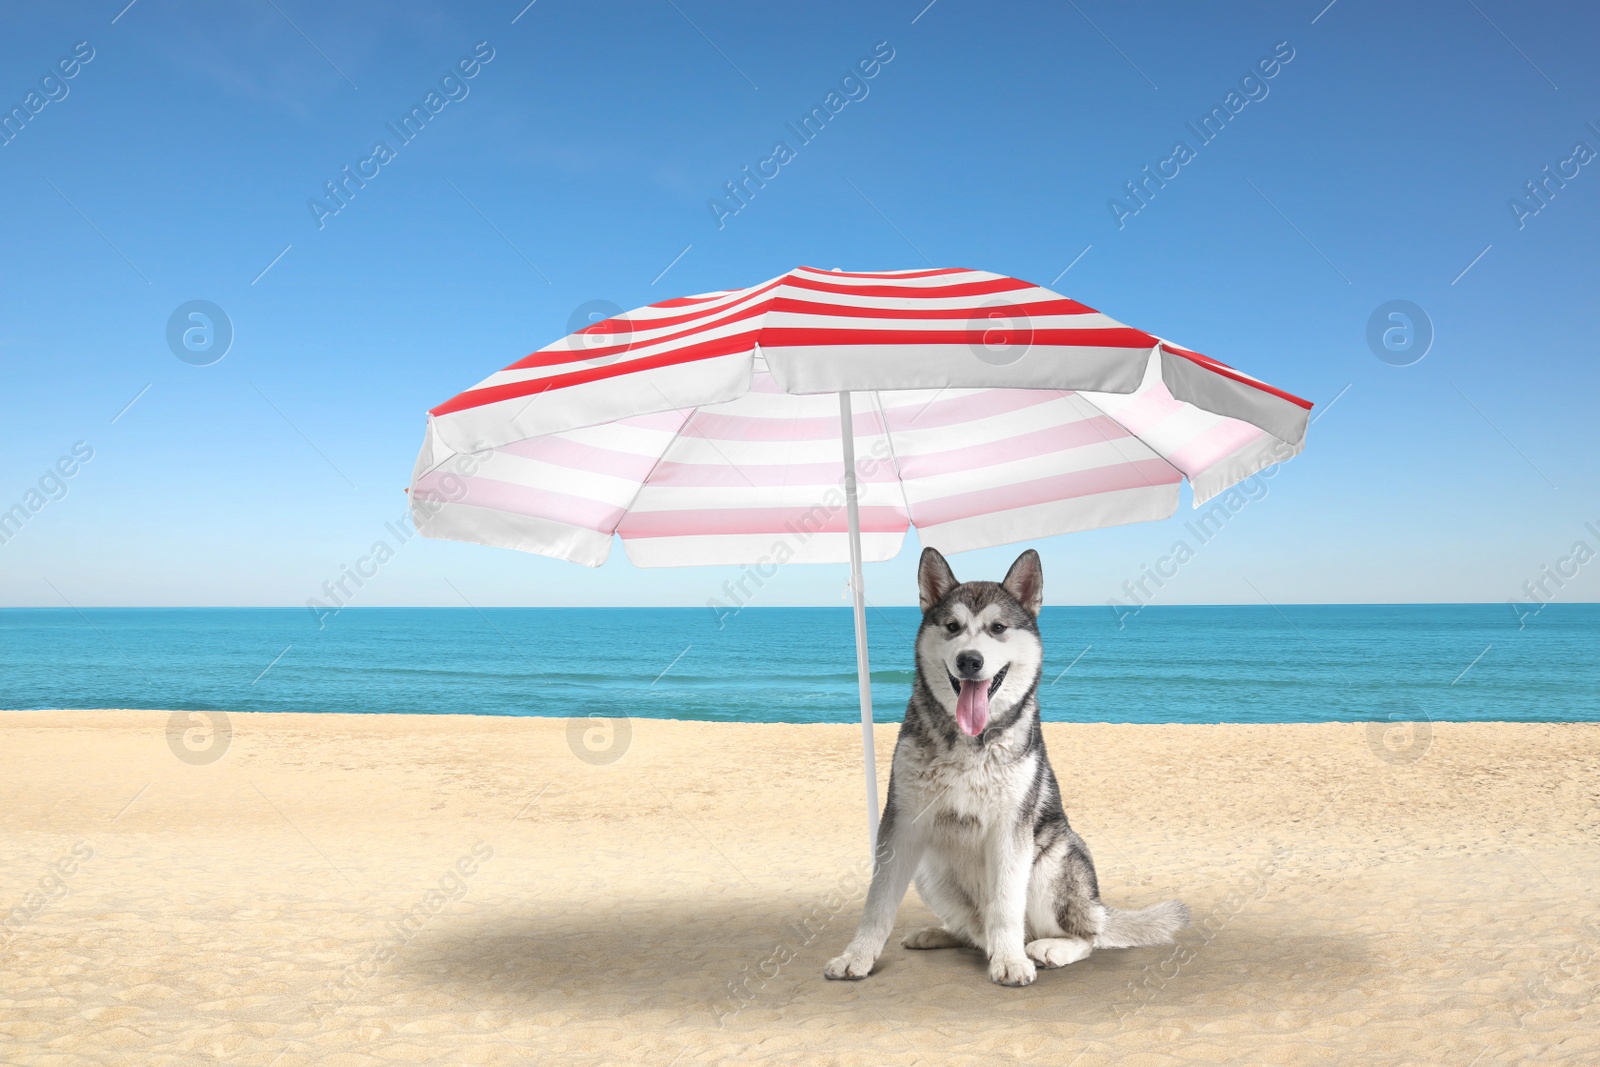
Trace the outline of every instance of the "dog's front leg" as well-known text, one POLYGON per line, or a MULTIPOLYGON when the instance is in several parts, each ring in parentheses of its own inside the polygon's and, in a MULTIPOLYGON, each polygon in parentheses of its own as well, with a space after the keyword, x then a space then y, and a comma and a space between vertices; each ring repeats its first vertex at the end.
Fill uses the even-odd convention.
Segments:
POLYGON ((890 796, 880 825, 873 874, 861 922, 854 937, 844 952, 825 965, 824 974, 827 979, 860 980, 870 973, 892 929, 899 906, 920 860, 925 841, 914 827, 899 828, 892 782, 890 796))
POLYGON ((996 834, 989 852, 990 873, 989 895, 983 906, 981 916, 984 926, 985 946, 990 962, 990 980, 1002 985, 1019 986, 1031 984, 1036 979, 1036 968, 1025 952, 1025 924, 1027 897, 1033 857, 1031 835, 1014 834, 996 834))

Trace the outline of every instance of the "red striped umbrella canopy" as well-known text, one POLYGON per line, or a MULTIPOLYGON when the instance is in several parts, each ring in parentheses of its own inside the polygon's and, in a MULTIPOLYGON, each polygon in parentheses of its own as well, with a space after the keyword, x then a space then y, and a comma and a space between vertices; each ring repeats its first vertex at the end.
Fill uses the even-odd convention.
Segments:
POLYGON ((588 326, 527 356, 433 409, 410 489, 416 526, 425 535, 503 546, 599 566, 617 535, 637 566, 849 560, 849 513, 840 396, 850 412, 862 554, 869 561, 893 557, 913 524, 923 544, 951 552, 1172 515, 1187 477, 1197 505, 1247 476, 1300 451, 1311 404, 1204 355, 1129 326, 1036 284, 966 268, 855 273, 803 267, 755 286, 669 300, 588 326))

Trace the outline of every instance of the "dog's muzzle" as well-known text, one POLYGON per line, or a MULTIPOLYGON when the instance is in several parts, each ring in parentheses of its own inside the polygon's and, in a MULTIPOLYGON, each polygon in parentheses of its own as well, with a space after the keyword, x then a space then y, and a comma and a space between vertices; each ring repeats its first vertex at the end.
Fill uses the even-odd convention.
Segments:
MULTIPOLYGON (((961 730, 969 736, 978 737, 988 725, 990 700, 1003 683, 1009 668, 1002 667, 990 680, 974 679, 958 679, 950 674, 949 680, 957 697, 956 717, 961 730)), ((958 667, 962 666, 958 656, 958 667)))

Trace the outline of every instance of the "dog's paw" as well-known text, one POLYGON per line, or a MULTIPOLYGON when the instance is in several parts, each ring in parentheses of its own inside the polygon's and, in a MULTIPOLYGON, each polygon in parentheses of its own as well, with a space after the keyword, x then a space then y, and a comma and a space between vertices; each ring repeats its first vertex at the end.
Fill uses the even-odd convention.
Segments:
POLYGON ((1075 938, 1047 938, 1031 941, 1026 946, 1026 953, 1038 966, 1046 968, 1056 968, 1072 964, 1088 957, 1092 950, 1092 944, 1086 940, 1075 938))
POLYGON ((831 980, 861 980, 869 975, 875 962, 871 956, 846 952, 828 962, 824 969, 824 977, 831 980))
POLYGON ((941 927, 928 927, 906 935, 902 940, 902 945, 907 949, 926 950, 964 947, 969 943, 941 927))
POLYGON ((1025 986, 1033 983, 1037 975, 1035 964, 1024 956, 1015 958, 995 958, 990 961, 990 978, 994 983, 1008 986, 1025 986))

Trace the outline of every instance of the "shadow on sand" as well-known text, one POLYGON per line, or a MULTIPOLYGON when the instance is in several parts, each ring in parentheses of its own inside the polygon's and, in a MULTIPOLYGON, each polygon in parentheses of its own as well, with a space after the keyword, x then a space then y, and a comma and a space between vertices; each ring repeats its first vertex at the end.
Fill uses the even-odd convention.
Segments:
POLYGON ((820 973, 825 962, 845 946, 859 917, 859 902, 831 914, 794 901, 664 900, 656 910, 640 906, 622 913, 568 909, 486 916, 472 924, 441 922, 419 934, 401 953, 390 974, 412 988, 452 993, 473 1004, 516 1011, 593 1011, 615 1018, 647 1013, 683 1017, 703 1012, 708 1023, 743 1012, 808 1014, 835 1009, 870 995, 874 1009, 890 1019, 1002 1017, 1012 1011, 1038 1012, 1043 1001, 1087 1022, 1153 1006, 1192 1003, 1209 1015, 1259 1010, 1290 982, 1302 1004, 1322 984, 1330 996, 1360 982, 1373 968, 1366 946, 1348 939, 1290 933, 1242 914, 1208 938, 1191 927, 1174 946, 1101 951, 1067 968, 1041 972, 1035 985, 1019 991, 990 984, 985 960, 976 950, 910 951, 900 946, 900 936, 934 920, 921 905, 909 900, 873 975, 863 983, 827 982, 820 973))

